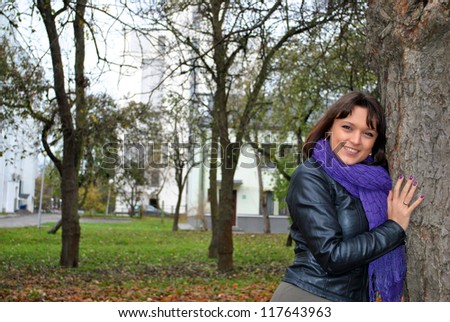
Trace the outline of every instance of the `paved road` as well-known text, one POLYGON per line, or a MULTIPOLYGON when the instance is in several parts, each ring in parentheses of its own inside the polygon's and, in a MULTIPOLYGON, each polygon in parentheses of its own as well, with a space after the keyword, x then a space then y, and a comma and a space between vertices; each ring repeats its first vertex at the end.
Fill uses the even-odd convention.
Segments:
MULTIPOLYGON (((0 228, 12 228, 17 227, 38 226, 38 220, 39 222, 38 214, 11 214, 6 216, 0 215, 0 228)), ((81 217, 79 222, 102 222, 111 223, 120 222, 128 222, 132 220, 129 218, 99 218, 85 217, 81 217)), ((41 214, 41 224, 48 222, 52 222, 56 223, 61 218, 61 214, 41 214)))

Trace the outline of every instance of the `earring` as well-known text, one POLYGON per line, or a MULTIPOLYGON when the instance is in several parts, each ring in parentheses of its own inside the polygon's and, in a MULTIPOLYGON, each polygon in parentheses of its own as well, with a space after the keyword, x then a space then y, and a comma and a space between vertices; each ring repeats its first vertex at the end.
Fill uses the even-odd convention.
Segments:
POLYGON ((325 135, 324 141, 328 141, 326 140, 331 136, 332 132, 330 131, 328 132, 326 132, 325 135))

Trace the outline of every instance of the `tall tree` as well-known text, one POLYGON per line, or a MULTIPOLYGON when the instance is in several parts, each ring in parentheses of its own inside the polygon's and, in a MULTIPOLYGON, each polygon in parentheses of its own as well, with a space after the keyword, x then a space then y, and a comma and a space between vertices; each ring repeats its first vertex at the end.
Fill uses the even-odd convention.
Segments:
MULTIPOLYGON (((19 85, 27 89, 28 95, 22 95, 7 102, 14 102, 13 107, 19 107, 25 115, 30 115, 42 123, 41 141, 47 154, 52 160, 61 176, 62 212, 62 243, 60 265, 66 267, 78 267, 79 240, 81 234, 77 209, 79 204, 78 191, 80 181, 87 183, 90 176, 89 170, 92 152, 98 154, 98 150, 85 153, 86 145, 93 142, 86 138, 92 135, 91 128, 95 133, 95 126, 89 128, 88 124, 92 119, 90 113, 95 113, 94 109, 90 109, 86 93, 90 83, 85 70, 85 39, 91 39, 99 62, 104 62, 108 68, 116 64, 107 60, 106 49, 102 51, 99 39, 103 38, 107 42, 111 25, 119 21, 120 25, 127 23, 120 20, 120 6, 98 6, 85 0, 64 1, 58 2, 47 0, 35 0, 30 2, 10 1, 5 5, 0 7, 0 15, 4 16, 12 27, 26 39, 25 30, 32 35, 24 42, 29 54, 36 58, 38 68, 30 69, 33 73, 23 73, 23 82, 12 83, 16 89, 19 85), (38 87, 47 89, 47 103, 36 107, 34 103, 38 87), (36 74, 41 73, 42 77, 36 79, 45 79, 44 67, 48 61, 51 75, 51 87, 44 82, 34 81, 36 74), (45 30, 49 46, 44 49, 40 37, 35 36, 38 28, 45 30), (52 148, 52 142, 62 138, 62 155, 58 155, 52 148), (94 19, 94 12, 103 14, 108 18, 101 21, 94 19), (34 17, 38 15, 38 19, 28 20, 21 17, 34 17), (32 41, 39 38, 39 45, 32 41), (85 15, 89 7, 91 15, 85 15), (27 29, 27 22, 31 28, 27 29), (35 26, 42 23, 42 27, 35 26)), ((0 118, 9 117, 12 113, 4 113, 0 118)), ((94 71, 90 70, 90 75, 94 75, 94 71)), ((119 66, 124 67, 126 62, 119 66)))
MULTIPOLYGON (((27 16, 25 5, 32 11, 31 17, 37 12, 47 36, 48 48, 42 55, 32 51, 36 48, 29 43, 24 44, 29 50, 30 57, 40 57, 35 59, 34 68, 27 68, 31 73, 24 73, 22 79, 15 77, 14 82, 9 84, 14 88, 18 89, 25 88, 30 94, 24 97, 15 95, 8 105, 10 110, 19 111, 21 116, 28 115, 42 123, 41 141, 46 153, 53 162, 61 177, 62 221, 62 243, 60 259, 61 267, 78 267, 80 233, 81 234, 78 215, 79 170, 83 156, 87 129, 89 110, 86 97, 86 90, 89 85, 89 81, 85 74, 85 40, 86 32, 85 27, 89 25, 85 18, 87 0, 65 1, 59 5, 49 0, 36 0, 31 3, 26 4, 16 1, 9 1, 6 11, 0 11, 1 15, 5 16, 13 27, 25 38, 21 31, 26 28, 25 23, 20 17, 27 16), (41 78, 45 80, 44 60, 48 54, 52 77, 46 90, 48 102, 38 105, 33 104, 32 95, 37 92, 37 85, 42 87, 46 83, 29 81, 37 72, 41 72, 41 78), (62 155, 56 153, 54 143, 62 139, 62 155), (66 61, 65 51, 74 53, 74 59, 70 58, 66 61), (63 47, 72 41, 73 46, 63 47), (66 26, 72 26, 71 32, 66 26)), ((32 35, 37 32, 33 26, 30 31, 32 35)), ((15 91, 21 93, 26 91, 15 91)))
POLYGON ((388 156, 392 175, 407 174, 413 175, 421 185, 420 191, 425 194, 425 202, 413 215, 408 233, 407 254, 408 267, 407 284, 410 300, 415 301, 450 301, 450 271, 449 248, 450 206, 449 184, 450 170, 448 166, 449 152, 449 135, 450 121, 449 117, 450 95, 449 87, 450 81, 450 5, 444 1, 388 1, 370 1, 367 13, 369 38, 368 51, 374 69, 378 76, 382 103, 386 110, 388 122, 388 156))
POLYGON ((58 115, 61 123, 63 139, 63 153, 62 160, 57 158, 52 152, 44 135, 43 136, 43 143, 45 150, 56 166, 61 174, 62 208, 62 245, 60 263, 62 267, 78 267, 79 255, 79 246, 81 231, 79 223, 78 211, 78 175, 83 149, 84 132, 86 127, 86 103, 85 92, 88 82, 85 76, 84 64, 85 58, 85 21, 84 17, 87 0, 77 0, 74 6, 68 2, 64 2, 63 6, 55 11, 50 0, 38 0, 36 4, 46 30, 49 44, 53 73, 53 84, 58 110, 58 115), (73 28, 75 52, 75 61, 74 65, 75 75, 75 113, 71 113, 72 103, 65 86, 66 80, 62 56, 61 39, 57 28, 58 20, 61 14, 66 14, 73 15, 73 28))

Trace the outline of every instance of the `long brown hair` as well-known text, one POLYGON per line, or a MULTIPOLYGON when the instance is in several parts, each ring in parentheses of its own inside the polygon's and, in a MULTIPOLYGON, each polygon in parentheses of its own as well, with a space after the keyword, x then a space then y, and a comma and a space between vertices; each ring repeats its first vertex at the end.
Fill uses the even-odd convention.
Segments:
POLYGON ((328 131, 330 131, 335 119, 342 119, 351 114, 356 105, 368 109, 368 114, 366 122, 368 126, 376 130, 378 134, 377 138, 372 149, 372 155, 374 159, 374 165, 380 165, 387 168, 387 162, 385 150, 386 140, 386 122, 384 112, 382 106, 374 97, 369 94, 361 92, 349 92, 341 97, 333 104, 330 107, 310 132, 303 147, 303 156, 310 157, 317 141, 326 137, 328 131))

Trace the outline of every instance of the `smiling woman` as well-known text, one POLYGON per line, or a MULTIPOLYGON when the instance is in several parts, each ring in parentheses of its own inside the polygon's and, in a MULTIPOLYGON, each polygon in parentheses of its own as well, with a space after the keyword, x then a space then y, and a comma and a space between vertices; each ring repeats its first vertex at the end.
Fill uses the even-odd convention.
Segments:
MULTIPOLYGON (((322 139, 331 137, 333 150, 340 158, 339 151, 345 142, 348 148, 360 149, 363 142, 373 142, 371 147, 362 154, 357 156, 363 159, 358 161, 352 160, 347 160, 351 165, 365 160, 362 156, 367 157, 370 153, 373 157, 373 165, 380 165, 387 169, 387 164, 385 151, 386 139, 386 122, 382 107, 373 96, 362 93, 352 92, 343 96, 333 104, 319 121, 309 134, 303 149, 303 153, 310 158, 317 142, 322 139), (355 134, 360 136, 355 141, 355 134), (352 142, 357 144, 358 146, 352 145, 352 142)), ((347 164, 343 159, 342 161, 347 164)))
POLYGON ((345 119, 336 119, 330 131, 331 136, 330 140, 331 148, 341 160, 344 164, 351 165, 364 161, 370 154, 377 138, 378 134, 375 128, 370 125, 373 123, 377 124, 376 120, 372 121, 371 124, 367 124, 368 114, 369 114, 367 108, 356 106, 351 113, 345 119))
POLYGON ((389 191, 392 185, 388 172, 385 152, 386 132, 385 118, 380 104, 372 96, 362 93, 352 92, 345 95, 332 105, 308 136, 303 151, 309 158, 292 175, 286 199, 292 219, 291 235, 295 243, 295 256, 293 264, 288 267, 284 278, 270 301, 374 301, 380 298, 384 301, 401 301, 406 268, 404 246, 405 234, 412 212, 423 201, 423 196, 412 200, 418 184, 412 176, 403 184, 404 179, 401 175, 393 191, 389 191))

